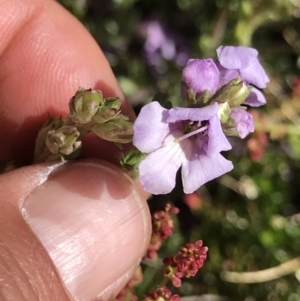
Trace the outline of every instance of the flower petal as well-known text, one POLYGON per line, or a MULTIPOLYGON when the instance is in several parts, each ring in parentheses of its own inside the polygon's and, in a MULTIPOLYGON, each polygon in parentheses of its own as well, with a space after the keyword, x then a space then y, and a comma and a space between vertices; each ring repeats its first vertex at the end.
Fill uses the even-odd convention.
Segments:
POLYGON ((158 102, 154 101, 144 106, 141 111, 133 125, 134 133, 133 140, 133 144, 142 152, 148 153, 155 150, 160 147, 161 147, 166 137, 170 132, 169 124, 165 121, 165 117, 168 113, 168 110, 163 108, 158 102))
POLYGON ((217 55, 220 62, 222 66, 228 69, 241 69, 246 68, 250 65, 252 65, 253 59, 257 58, 258 53, 256 49, 248 47, 242 46, 235 47, 233 46, 220 46, 217 50, 217 55))
POLYGON ((183 184, 184 192, 188 194, 193 192, 201 186, 207 182, 220 176, 228 172, 233 169, 233 165, 231 161, 226 160, 222 155, 218 153, 213 156, 207 156, 203 149, 202 145, 194 145, 193 151, 191 157, 183 162, 182 169, 182 180, 183 184))
POLYGON ((193 90, 196 93, 200 93, 208 90, 211 94, 215 93, 219 86, 219 72, 217 68, 213 59, 190 59, 182 72, 183 77, 187 84, 189 88, 193 90))
MULTIPOLYGON (((230 150, 232 147, 230 143, 228 141, 222 129, 220 121, 217 115, 215 115, 209 120, 208 135, 208 143, 204 144, 203 147, 205 151, 208 156, 212 156, 223 151, 230 150)), ((203 137, 200 137, 199 139, 203 141, 203 137)))
POLYGON ((219 86, 221 87, 226 84, 228 83, 232 80, 237 78, 240 77, 238 70, 234 69, 229 69, 225 68, 221 65, 219 61, 217 61, 216 64, 220 72, 220 79, 219 86))
POLYGON ((170 143, 163 147, 149 154, 139 165, 140 182, 145 190, 153 194, 166 194, 172 191, 175 186, 176 180, 176 174, 182 163, 186 157, 186 153, 191 147, 190 141, 186 140, 180 143, 170 143))
POLYGON ((253 86, 250 94, 245 101, 244 104, 254 107, 258 107, 265 104, 266 102, 266 100, 262 92, 256 88, 254 87, 253 86))
POLYGON ((242 46, 237 47, 231 46, 222 46, 217 49, 218 60, 222 66, 228 69, 238 69, 243 80, 260 88, 265 88, 267 83, 270 81, 268 77, 260 63, 257 57, 258 53, 256 49, 248 47, 242 46))
POLYGON ((234 108, 231 110, 230 117, 233 118, 236 123, 236 129, 238 132, 240 138, 243 139, 250 133, 254 132, 254 125, 252 115, 245 110, 243 109, 234 108))
POLYGON ((270 80, 257 58, 256 58, 251 65, 250 65, 246 68, 240 70, 241 77, 247 82, 256 86, 259 88, 265 88, 267 84, 270 80))
POLYGON ((178 107, 170 109, 169 112, 167 119, 166 117, 166 122, 174 123, 180 121, 187 120, 194 121, 198 121, 209 120, 212 116, 216 115, 218 108, 218 106, 216 102, 213 103, 207 106, 200 108, 182 108, 178 107))

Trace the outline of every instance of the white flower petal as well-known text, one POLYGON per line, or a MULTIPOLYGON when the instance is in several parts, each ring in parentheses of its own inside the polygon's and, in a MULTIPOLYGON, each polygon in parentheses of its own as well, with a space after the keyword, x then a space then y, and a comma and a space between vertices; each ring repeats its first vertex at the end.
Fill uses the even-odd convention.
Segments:
POLYGON ((186 151, 189 147, 190 143, 188 140, 183 143, 172 142, 148 155, 139 165, 140 181, 144 189, 149 192, 153 194, 166 194, 172 191, 175 186, 176 178, 176 174, 186 157, 186 151), (182 143, 184 147, 182 149, 182 143))
POLYGON ((222 155, 218 153, 211 157, 206 155, 203 149, 198 149, 194 144, 193 152, 189 160, 185 160, 182 165, 182 180, 183 184, 184 192, 188 194, 193 192, 197 190, 201 186, 209 181, 218 177, 228 172, 233 169, 233 165, 231 161, 226 160, 222 155))
POLYGON ((163 143, 167 135, 170 134, 170 129, 169 124, 165 120, 169 110, 162 108, 158 102, 154 101, 144 106, 141 111, 133 125, 134 133, 133 140, 133 144, 142 152, 148 153, 153 151, 162 146, 163 143))

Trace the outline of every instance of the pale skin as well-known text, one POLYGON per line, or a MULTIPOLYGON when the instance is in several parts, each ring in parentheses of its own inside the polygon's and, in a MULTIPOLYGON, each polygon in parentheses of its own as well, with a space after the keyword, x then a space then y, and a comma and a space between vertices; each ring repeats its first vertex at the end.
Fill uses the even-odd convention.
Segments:
MULTIPOLYGON (((134 113, 127 102, 107 61, 97 44, 83 26, 69 13, 53 0, 0 0, 0 137, 1 141, 0 152, 0 160, 16 159, 30 162, 33 152, 33 143, 39 125, 44 122, 49 112, 56 116, 68 114, 68 100, 79 87, 102 89, 105 96, 119 96, 123 103, 122 112, 134 119, 134 113)), ((24 220, 19 209, 20 203, 38 184, 37 178, 46 177, 48 172, 44 166, 32 165, 0 176, 0 300, 29 301, 39 300, 46 301, 68 301, 73 299, 67 293, 47 252, 24 220)), ((147 247, 151 229, 149 217, 142 216, 147 212, 146 196, 142 193, 142 210, 122 221, 133 225, 131 232, 125 234, 130 239, 137 241, 134 248, 130 250, 130 255, 124 254, 120 257, 112 251, 111 238, 119 233, 112 229, 109 237, 103 236, 103 246, 106 257, 103 263, 103 275, 106 269, 116 272, 116 279, 120 276, 119 265, 123 268, 122 273, 133 274, 132 263, 138 262, 147 247), (137 235, 133 229, 141 229, 141 220, 143 220, 145 230, 143 235, 137 235), (109 266, 106 262, 113 262, 113 266, 109 266)), ((114 155, 111 150, 107 153, 99 140, 91 137, 85 141, 84 156, 110 160, 114 155)), ((122 281, 113 281, 109 283, 105 280, 102 288, 103 292, 109 285, 109 292, 103 296, 104 301, 111 298, 125 285, 122 281)), ((124 219, 122 208, 116 207, 114 214, 116 218, 124 219)))

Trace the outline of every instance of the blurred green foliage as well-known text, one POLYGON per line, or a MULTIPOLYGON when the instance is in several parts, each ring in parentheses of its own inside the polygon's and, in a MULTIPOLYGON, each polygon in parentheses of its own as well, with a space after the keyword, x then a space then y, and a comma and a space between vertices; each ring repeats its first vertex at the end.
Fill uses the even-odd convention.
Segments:
MULTIPOLYGON (((149 205, 154 208, 163 208, 165 202, 170 201, 181 209, 177 222, 178 229, 162 250, 161 257, 173 252, 182 244, 190 240, 202 239, 209 248, 209 258, 197 276, 185 282, 179 290, 181 295, 215 294, 234 301, 258 301, 262 300, 283 301, 300 301, 300 270, 294 269, 293 273, 260 283, 231 283, 226 280, 226 272, 240 272, 259 271, 278 266, 300 255, 300 65, 300 0, 221 0, 207 1, 185 0, 60 0, 86 27, 99 43, 129 99, 136 108, 152 99, 155 94, 176 104, 180 104, 180 90, 181 70, 188 57, 214 56, 218 45, 245 45, 255 47, 259 51, 261 60, 271 78, 266 93, 268 105, 253 112, 257 127, 256 132, 245 141, 232 141, 234 148, 228 155, 236 168, 230 173, 200 189, 198 195, 184 196, 180 189, 167 196, 153 198, 149 205)), ((140 295, 157 284, 153 281, 159 274, 161 266, 158 262, 145 267, 145 280, 139 288, 140 295)))

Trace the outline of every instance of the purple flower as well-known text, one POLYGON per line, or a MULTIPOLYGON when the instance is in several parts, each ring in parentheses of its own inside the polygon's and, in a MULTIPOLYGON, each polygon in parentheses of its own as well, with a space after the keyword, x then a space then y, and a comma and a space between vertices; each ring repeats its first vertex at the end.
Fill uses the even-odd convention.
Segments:
POLYGON ((176 33, 173 32, 164 26, 157 20, 148 20, 150 21, 145 21, 140 24, 139 29, 140 32, 146 39, 144 46, 144 51, 146 60, 149 65, 161 70, 163 60, 174 61, 179 66, 184 66, 188 60, 189 54, 188 48, 184 39, 176 33))
POLYGON ((233 118, 236 123, 236 127, 235 129, 238 133, 240 138, 244 138, 250 133, 254 132, 254 125, 252 115, 247 112, 247 111, 243 109, 233 108, 230 113, 230 117, 233 118))
MULTIPOLYGON (((189 89, 195 93, 200 94, 206 91, 210 92, 210 95, 203 95, 205 99, 216 92, 222 87, 229 84, 233 79, 238 79, 244 82, 246 86, 252 88, 250 95, 245 99, 240 99, 243 103, 254 107, 262 105, 266 103, 265 98, 259 89, 265 88, 269 79, 259 61, 257 57, 258 53, 255 49, 241 46, 237 47, 231 46, 222 46, 217 49, 218 60, 214 61, 213 59, 193 59, 189 60, 182 73, 184 81, 182 94, 185 99, 186 95, 186 90, 189 89)), ((190 97, 194 97, 192 93, 190 97)), ((192 102, 196 101, 192 98, 192 102)))
POLYGON ((202 108, 175 108, 168 110, 160 106, 159 102, 153 102, 144 106, 134 124, 134 132, 133 143, 140 151, 149 154, 139 165, 140 181, 145 190, 154 194, 165 194, 170 192, 174 188, 177 170, 182 166, 182 180, 185 193, 192 193, 202 185, 211 180, 224 174, 233 168, 232 163, 223 157, 219 152, 231 149, 231 146, 228 141, 222 130, 219 118, 217 117, 218 104, 214 103, 202 108))
POLYGON ((244 104, 254 107, 257 107, 265 104, 266 102, 266 100, 262 92, 254 87, 253 86, 250 94, 246 99, 244 102, 244 104))
POLYGON ((189 89, 193 90, 196 93, 201 93, 207 90, 212 94, 214 94, 220 86, 219 83, 219 75, 220 73, 213 59, 192 59, 189 60, 182 73, 184 79, 189 89))
POLYGON ((222 46, 217 49, 217 53, 218 59, 221 65, 228 70, 237 69, 242 79, 251 84, 260 88, 265 88, 267 83, 269 82, 269 79, 263 68, 260 63, 257 57, 258 53, 256 49, 248 47, 242 46, 235 47, 233 46, 222 46))
MULTIPOLYGON (((248 47, 240 46, 236 47, 232 46, 222 46, 217 49, 217 53, 218 59, 217 65, 220 71, 220 84, 223 85, 227 83, 231 80, 239 76, 248 84, 250 84, 262 89, 266 87, 266 85, 269 81, 268 77, 260 63, 257 57, 258 53, 256 49, 248 47)), ((257 89, 254 86, 251 93, 244 103, 248 105, 256 107, 267 103, 262 93, 257 89)))

